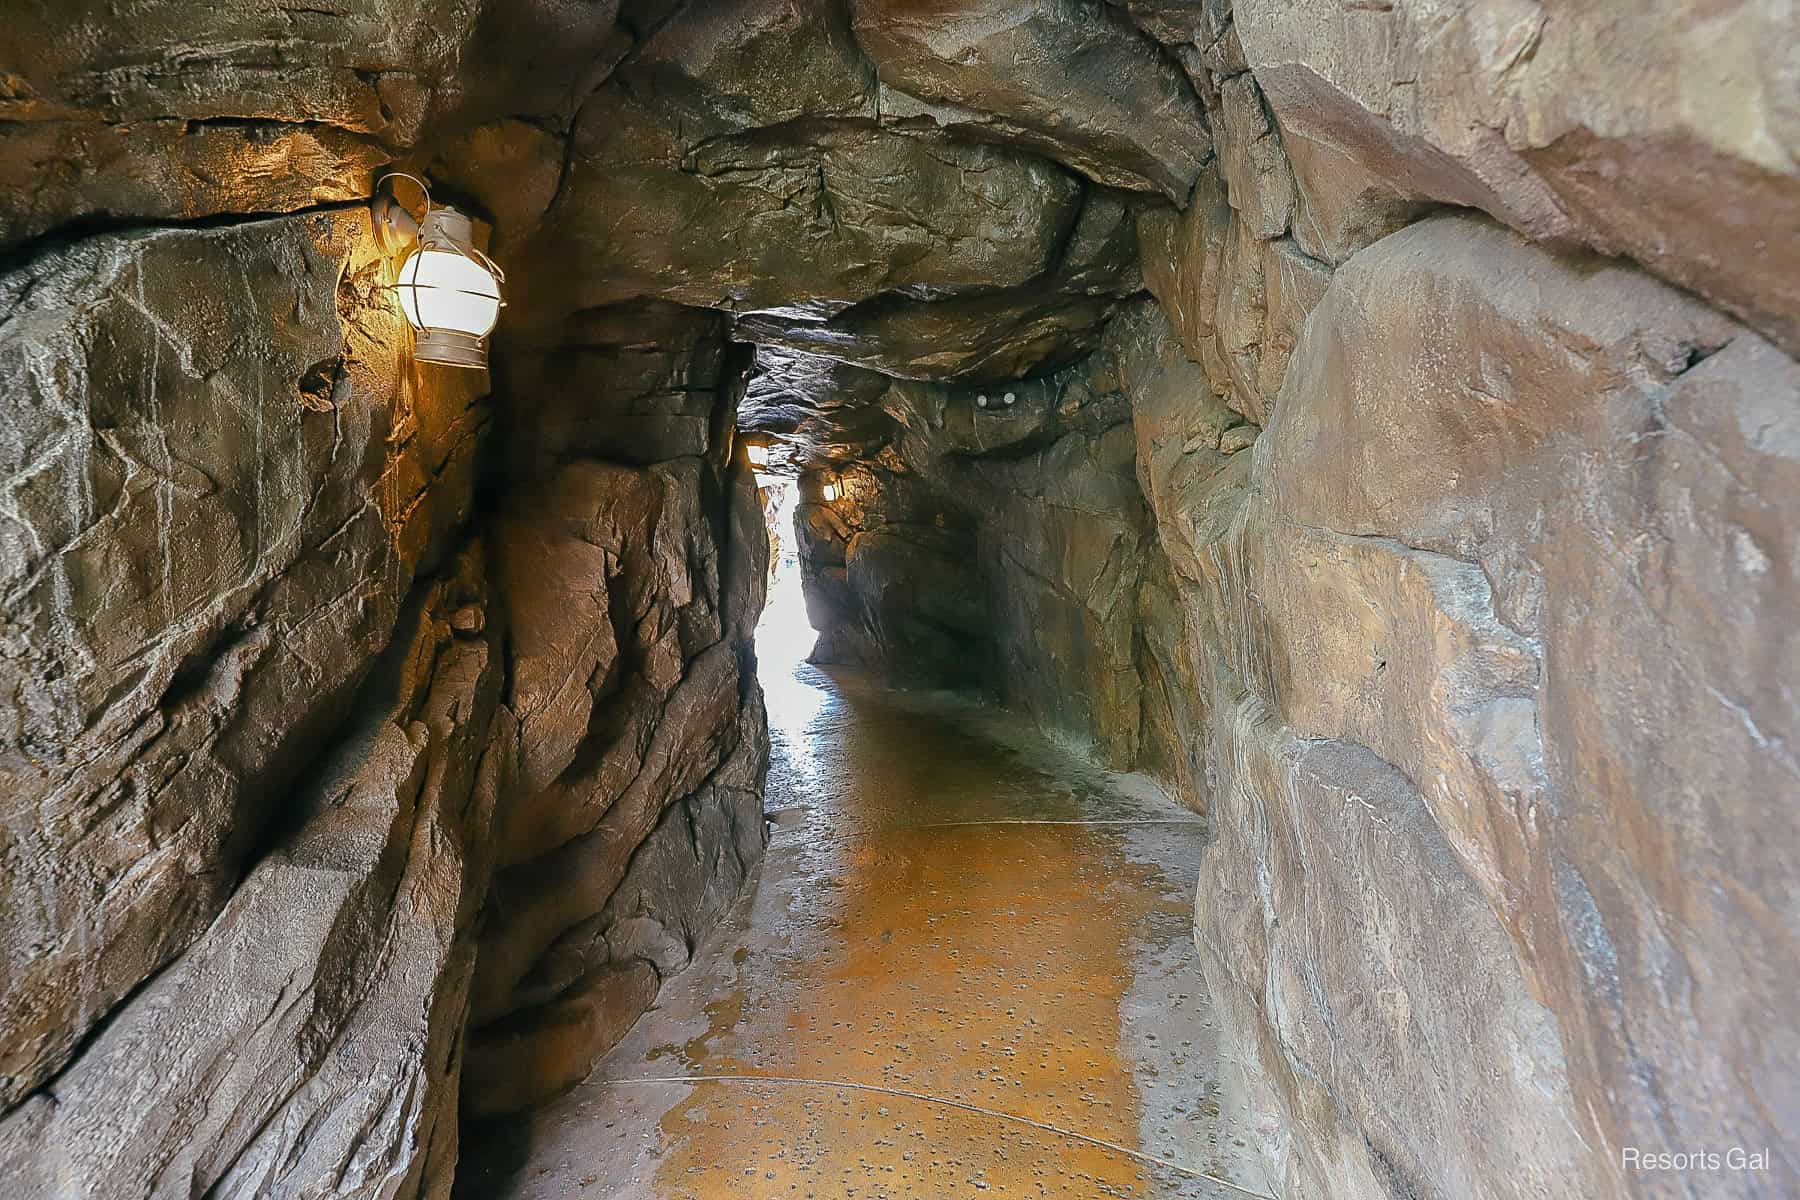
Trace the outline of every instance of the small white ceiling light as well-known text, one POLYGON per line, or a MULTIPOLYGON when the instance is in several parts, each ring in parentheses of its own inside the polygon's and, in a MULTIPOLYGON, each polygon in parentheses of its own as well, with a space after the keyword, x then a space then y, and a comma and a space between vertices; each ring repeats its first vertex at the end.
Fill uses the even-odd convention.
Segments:
POLYGON ((1015 404, 1017 398, 1015 393, 1009 391, 1004 394, 1003 399, 1003 405, 1007 406, 1011 406, 1015 404))
POLYGON ((979 394, 976 399, 976 405, 980 408, 986 408, 988 404, 988 397, 984 394, 979 394))
POLYGON ((497 322, 505 273, 473 244, 473 224, 469 217, 450 207, 433 207, 425 183, 410 174, 390 173, 380 180, 370 209, 378 240, 390 253, 406 253, 392 287, 402 312, 415 331, 414 357, 423 362, 478 369, 487 367, 486 338, 497 322), (406 178, 419 186, 424 196, 425 214, 418 220, 397 201, 389 182, 406 178))

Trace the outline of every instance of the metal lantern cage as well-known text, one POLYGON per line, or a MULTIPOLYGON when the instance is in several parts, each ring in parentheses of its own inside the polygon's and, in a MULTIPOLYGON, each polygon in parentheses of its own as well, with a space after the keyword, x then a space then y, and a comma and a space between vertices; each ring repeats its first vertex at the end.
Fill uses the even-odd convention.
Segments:
POLYGON ((468 368, 486 368, 486 338, 495 325, 503 302, 500 289, 505 277, 501 268, 473 244, 474 230, 472 219, 452 207, 433 207, 427 186, 414 176, 391 172, 381 183, 402 177, 416 183, 424 194, 425 214, 417 221, 389 195, 376 197, 375 224, 387 244, 403 246, 409 238, 417 241, 399 267, 392 289, 403 314, 415 332, 414 355, 419 361, 468 368))

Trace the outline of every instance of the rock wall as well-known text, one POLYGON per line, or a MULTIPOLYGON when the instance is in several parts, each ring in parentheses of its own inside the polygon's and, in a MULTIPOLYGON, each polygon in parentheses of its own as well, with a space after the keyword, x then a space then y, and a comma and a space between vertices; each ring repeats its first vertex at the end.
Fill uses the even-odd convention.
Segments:
POLYGON ((497 707, 500 674, 478 544, 410 598, 392 643, 370 675, 354 715, 287 798, 293 829, 254 863, 192 946, 146 980, 52 1080, 0 1120, 0 1161, 9 1195, 102 1197, 186 1193, 198 1184, 221 1196, 303 1194, 332 1178, 344 1194, 446 1194, 456 1159, 460 1033, 475 946, 470 934, 489 874, 489 828, 505 781, 507 717, 497 707))
POLYGON ((1775 522, 1800 499, 1793 437, 1800 393, 1781 284, 1745 282, 1765 240, 1741 226, 1748 211, 1779 225, 1797 181, 1713 113, 1769 111, 1754 68, 1690 108, 1637 105, 1626 87, 1594 90, 1592 69, 1629 61, 1687 82, 1730 46, 1793 33, 1775 10, 1743 6, 1677 43, 1680 21, 1635 23, 1629 45, 1609 17, 1504 5, 1332 12, 1240 2, 1235 19, 1182 26, 1220 147, 1217 181, 1201 180, 1185 213, 1141 220, 1145 276, 1161 305, 1122 340, 1144 478, 1185 620, 1204 717, 1189 727, 1216 836, 1204 863, 1195 924, 1211 984, 1250 1047, 1288 1195, 1659 1195, 1698 1185, 1625 1170, 1621 1151, 1770 1146, 1770 1170, 1706 1178, 1705 1195, 1774 1196, 1796 1187, 1791 1060, 1799 1037, 1776 982, 1800 966, 1780 929, 1793 923, 1795 707, 1783 681, 1799 664, 1783 618, 1800 599, 1792 539, 1775 522), (1737 193, 1704 219, 1662 177, 1699 141, 1737 193), (1190 430, 1211 442, 1206 393, 1263 428, 1251 454, 1226 459, 1173 447, 1190 430), (1658 280, 1657 275, 1714 299, 1777 340, 1658 280), (1427 200, 1486 210, 1432 214, 1427 200), (1635 258, 1599 260, 1573 241, 1635 258))
POLYGON ((679 969, 762 854, 761 792, 767 760, 766 724, 749 651, 767 575, 767 539, 754 486, 741 471, 729 496, 713 495, 706 464, 686 457, 641 470, 578 457, 536 487, 520 489, 493 525, 496 576, 515 623, 509 708, 518 720, 520 756, 515 792, 495 831, 498 860, 474 985, 464 1107, 475 1117, 512 1111, 580 1080, 654 996, 658 977, 679 969), (622 970, 641 976, 627 1003, 613 997, 622 970))
POLYGON ((445 1195, 463 1114, 499 1117, 578 1079, 687 960, 759 860, 766 737, 750 647, 769 543, 734 428, 754 431, 801 482, 800 549, 822 657, 987 690, 1106 763, 1153 773, 1212 822, 1194 927, 1285 1197, 1787 1195, 1800 1190, 1795 1022, 1797 569, 1800 132, 1787 4, 1649 6, 1255 0, 735 0, 728 4, 353 0, 323 10, 149 0, 119 22, 108 5, 25 0, 0 51, 0 1176, 28 1195, 445 1195), (413 365, 360 200, 390 162, 486 220, 510 282, 491 380, 413 365), (1769 1170, 1693 1181, 1625 1172, 1620 1150, 1769 1147, 1769 1170))
POLYGON ((5 854, 0 883, 7 891, 4 1099, 12 1105, 54 1076, 99 1019, 208 928, 288 807, 282 797, 318 754, 392 632, 415 581, 437 569, 469 511, 478 444, 492 412, 470 380, 424 381, 407 362, 403 326, 376 285, 380 267, 362 214, 337 213, 87 239, 37 257, 7 278, 8 319, 0 334, 8 384, 5 854))
POLYGON ((1759 336, 1626 264, 1564 261, 1478 216, 1436 216, 1376 243, 1343 265, 1309 324, 1266 432, 1224 522, 1194 542, 1201 573, 1183 582, 1223 715, 1204 733, 1221 768, 1209 803, 1220 834, 1205 863, 1197 923, 1212 979, 1259 1047, 1267 1082, 1294 1126, 1288 1176, 1315 1193, 1389 1195, 1396 1184, 1455 1192, 1507 1178, 1521 1194, 1638 1194, 1646 1184, 1620 1170, 1622 1146, 1778 1146, 1772 1177, 1723 1177, 1710 1195, 1777 1195, 1792 1171, 1770 1112, 1784 1110, 1794 1033, 1769 965, 1791 960, 1763 918, 1794 864, 1784 686, 1790 649, 1774 614, 1792 608, 1795 581, 1769 515, 1797 492, 1793 447, 1778 431, 1795 417, 1796 365, 1759 336), (1322 883, 1322 862, 1362 866, 1322 883))
MULTIPOLYGON (((783 363, 767 427, 804 445, 849 498, 801 512, 822 657, 912 667, 984 657, 988 687, 1112 763, 1148 769, 1212 820, 1195 920, 1209 983, 1229 1019, 1284 1197, 1784 1195, 1800 1187, 1792 1064, 1800 1037, 1783 989, 1797 976, 1794 797, 1796 548, 1800 390, 1784 256, 1797 195, 1795 93, 1766 48, 1793 43, 1793 19, 1780 5, 1639 14, 1527 4, 1333 6, 1179 1, 1114 5, 1184 69, 1203 108, 1213 150, 1175 206, 1135 204, 1142 277, 1154 299, 1119 304, 1078 365, 965 387, 814 379, 783 363), (1628 1170, 1622 1153, 1732 1148, 1770 1148, 1767 1171, 1680 1178, 1628 1170), (932 555, 857 557, 923 524, 944 544, 932 555), (955 578, 956 621, 932 620, 924 595, 955 578), (1093 399, 1041 404, 1079 375, 1093 399)), ((928 47, 954 66, 907 69, 916 85, 998 97, 972 81, 984 47, 1042 35, 1045 6, 1019 6, 1016 22, 973 3, 868 44, 928 47)), ((1032 117, 1021 100, 963 130, 981 139, 1032 117)))
POLYGON ((730 432, 746 366, 713 314, 648 303, 592 313, 550 280, 514 279, 494 377, 415 364, 363 200, 385 164, 431 171, 440 194, 494 222, 494 253, 509 262, 548 206, 574 105, 636 38, 611 5, 578 13, 373 0, 329 13, 250 3, 227 12, 168 0, 119 23, 99 6, 25 5, 0 49, 0 595, 0 1194, 24 1196, 448 1196, 457 1158, 459 1119, 522 1107, 578 1077, 678 971, 760 861, 766 737, 750 647, 769 545, 754 487, 730 432))

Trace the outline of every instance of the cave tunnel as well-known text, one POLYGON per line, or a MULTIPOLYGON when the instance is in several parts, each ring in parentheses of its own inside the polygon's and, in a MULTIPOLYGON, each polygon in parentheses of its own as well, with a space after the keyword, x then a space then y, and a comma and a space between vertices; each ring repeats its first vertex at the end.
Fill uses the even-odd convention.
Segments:
POLYGON ((1800 22, 1786 2, 1454 0, 9 0, 0 35, 0 1200, 544 1200, 1009 1196, 1320 1200, 1797 1197, 1800 1173, 1800 22))

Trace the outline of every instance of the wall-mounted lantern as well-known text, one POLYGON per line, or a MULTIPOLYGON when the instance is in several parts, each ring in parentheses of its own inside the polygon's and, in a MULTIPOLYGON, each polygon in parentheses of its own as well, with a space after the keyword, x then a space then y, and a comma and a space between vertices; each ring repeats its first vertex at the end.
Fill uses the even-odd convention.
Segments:
POLYGON ((380 179, 370 208, 378 242, 392 254, 405 253, 392 288, 403 314, 415 332, 414 355, 419 361, 468 368, 487 367, 486 338, 495 325, 502 302, 500 286, 504 281, 503 271, 474 245, 472 220, 452 207, 433 207, 425 183, 409 174, 391 173, 380 179), (417 219, 397 200, 390 182, 402 178, 417 184, 424 196, 425 213, 417 219))
POLYGON ((822 487, 821 493, 824 500, 828 503, 835 502, 843 493, 840 477, 833 475, 826 479, 822 487))

